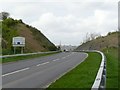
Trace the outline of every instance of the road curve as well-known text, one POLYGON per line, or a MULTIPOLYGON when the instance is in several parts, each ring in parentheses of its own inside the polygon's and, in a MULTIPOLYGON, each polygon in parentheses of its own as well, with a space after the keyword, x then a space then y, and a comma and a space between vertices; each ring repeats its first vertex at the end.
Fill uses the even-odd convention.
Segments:
POLYGON ((64 53, 65 52, 49 56, 38 58, 33 59, 29 60, 24 60, 12 63, 3 64, 2 67, 2 72, 3 70, 2 77, 2 88, 43 88, 50 84, 52 82, 59 77, 70 70, 77 65, 83 61, 84 61, 87 56, 87 54, 86 53, 74 52, 68 52, 64 53))

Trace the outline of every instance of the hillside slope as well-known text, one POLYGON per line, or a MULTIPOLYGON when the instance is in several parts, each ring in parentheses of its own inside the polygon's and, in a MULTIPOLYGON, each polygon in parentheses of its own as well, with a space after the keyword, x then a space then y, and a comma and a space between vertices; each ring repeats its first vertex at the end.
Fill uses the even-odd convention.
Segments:
MULTIPOLYGON (((25 48, 25 52, 34 52, 43 51, 47 51, 56 50, 56 48, 54 44, 48 40, 49 39, 45 37, 40 31, 33 27, 25 24, 25 23, 22 22, 22 20, 15 20, 11 18, 9 18, 2 21, 2 46, 3 54, 11 54, 13 53, 12 40, 13 37, 20 36, 25 37, 26 44, 25 48)), ((18 49, 18 54, 19 52, 19 47, 18 49)))
POLYGON ((105 48, 114 47, 118 47, 118 34, 120 34, 119 32, 113 32, 111 33, 110 33, 106 36, 99 37, 93 40, 89 41, 85 43, 84 43, 77 48, 77 50, 103 50, 105 48))

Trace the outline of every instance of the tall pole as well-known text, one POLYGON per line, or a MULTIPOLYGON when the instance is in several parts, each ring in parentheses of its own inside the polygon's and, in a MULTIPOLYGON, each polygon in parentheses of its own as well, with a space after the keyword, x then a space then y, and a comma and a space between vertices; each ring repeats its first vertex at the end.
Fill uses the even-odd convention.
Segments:
POLYGON ((61 40, 60 42, 60 52, 61 50, 61 40))

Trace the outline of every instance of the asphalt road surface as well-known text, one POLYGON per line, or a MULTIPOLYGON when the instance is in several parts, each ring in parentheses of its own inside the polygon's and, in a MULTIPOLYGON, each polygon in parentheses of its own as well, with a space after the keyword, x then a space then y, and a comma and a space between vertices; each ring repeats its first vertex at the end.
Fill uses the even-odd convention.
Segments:
POLYGON ((86 53, 74 52, 65 52, 61 53, 49 56, 38 58, 33 59, 29 60, 24 60, 16 62, 4 64, 2 66, 2 88, 45 88, 49 85, 54 81, 64 74, 68 72, 68 71, 72 69, 83 61, 84 61, 87 56, 87 54, 86 53))

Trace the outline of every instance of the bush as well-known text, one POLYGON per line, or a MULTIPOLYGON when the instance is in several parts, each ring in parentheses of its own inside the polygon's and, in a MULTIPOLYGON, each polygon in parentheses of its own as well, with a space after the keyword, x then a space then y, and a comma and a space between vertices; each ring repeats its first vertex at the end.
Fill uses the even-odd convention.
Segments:
POLYGON ((10 27, 16 24, 17 23, 13 20, 15 19, 9 18, 7 20, 6 18, 3 22, 3 26, 4 24, 8 27, 10 27))
POLYGON ((57 49, 57 48, 53 46, 49 46, 48 49, 51 51, 56 51, 57 49))

